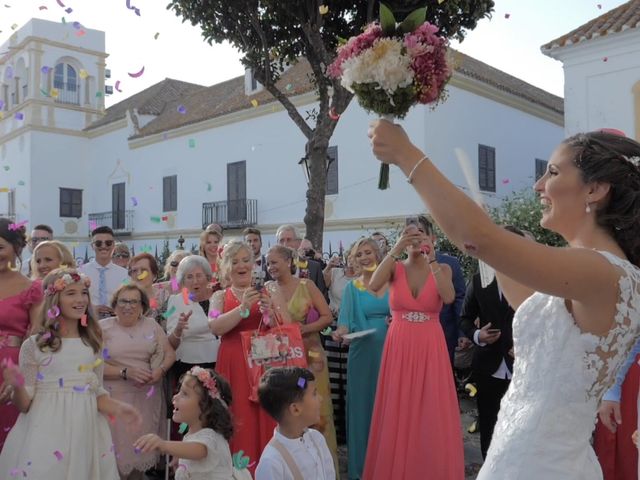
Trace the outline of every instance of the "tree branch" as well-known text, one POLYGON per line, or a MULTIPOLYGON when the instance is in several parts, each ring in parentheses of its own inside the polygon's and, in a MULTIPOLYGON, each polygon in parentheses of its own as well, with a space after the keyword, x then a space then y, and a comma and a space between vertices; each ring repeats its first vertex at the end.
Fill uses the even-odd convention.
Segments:
POLYGON ((287 112, 289 116, 303 133, 307 139, 310 139, 313 135, 314 130, 308 125, 298 111, 296 107, 285 94, 278 89, 274 84, 264 85, 266 90, 270 92, 283 106, 287 112))

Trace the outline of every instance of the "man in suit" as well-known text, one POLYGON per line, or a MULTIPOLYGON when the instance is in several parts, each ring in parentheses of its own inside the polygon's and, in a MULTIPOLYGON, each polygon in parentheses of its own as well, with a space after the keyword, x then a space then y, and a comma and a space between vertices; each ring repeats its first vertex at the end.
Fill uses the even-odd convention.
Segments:
POLYGON ((254 255, 256 267, 263 271, 264 273, 263 277, 266 283, 266 281, 272 280, 267 270, 267 264, 265 255, 261 253, 262 244, 261 231, 255 228, 249 227, 250 228, 245 228, 242 234, 245 242, 250 246, 254 255))
MULTIPOLYGON (((324 280, 321 263, 311 259, 305 259, 307 265, 305 269, 298 268, 296 272, 296 276, 304 275, 316 285, 328 301, 328 290, 324 280)), ((279 244, 293 249, 297 252, 300 246, 302 239, 297 230, 293 225, 288 224, 279 226, 276 233, 276 239, 279 244)))
MULTIPOLYGON (((503 295, 495 278, 483 289, 480 273, 476 273, 468 284, 460 318, 460 327, 464 334, 478 346, 475 351, 472 365, 474 378, 478 391, 477 395, 478 419, 481 438, 481 451, 483 458, 486 458, 500 406, 501 399, 506 392, 512 376, 513 354, 512 323, 514 312, 503 295)), ((504 228, 514 233, 524 236, 519 230, 509 226, 504 228)))

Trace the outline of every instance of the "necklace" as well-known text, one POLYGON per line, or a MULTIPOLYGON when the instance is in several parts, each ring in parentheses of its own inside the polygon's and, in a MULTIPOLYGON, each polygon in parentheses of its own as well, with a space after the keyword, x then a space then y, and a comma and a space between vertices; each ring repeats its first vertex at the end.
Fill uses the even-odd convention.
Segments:
POLYGON ((232 286, 230 287, 231 291, 238 301, 241 301, 243 295, 248 288, 249 287, 246 287, 242 289, 235 287, 232 286), (239 295, 238 293, 239 291, 239 295))
POLYGON ((132 339, 134 338, 134 334, 137 333, 137 328, 141 322, 139 317, 134 324, 129 326, 124 325, 116 318, 116 322, 124 332, 125 333, 132 339))

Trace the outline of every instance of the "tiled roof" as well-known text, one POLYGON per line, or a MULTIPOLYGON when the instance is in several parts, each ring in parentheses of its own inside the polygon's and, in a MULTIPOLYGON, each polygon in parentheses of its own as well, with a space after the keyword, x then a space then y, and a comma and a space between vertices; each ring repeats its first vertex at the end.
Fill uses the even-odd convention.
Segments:
POLYGON ((139 114, 161 115, 167 104, 172 102, 177 99, 199 90, 206 89, 203 86, 171 79, 168 78, 108 108, 105 112, 105 116, 89 125, 85 130, 91 130, 124 118, 127 110, 134 108, 137 109, 139 114))
POLYGON ((624 30, 640 26, 640 0, 632 0, 590 21, 570 32, 542 46, 541 48, 543 52, 568 45, 579 43, 583 41, 624 31, 624 30))
MULTIPOLYGON (((199 87, 164 102, 158 113, 149 111, 144 108, 149 103, 142 103, 142 98, 154 98, 146 93, 159 85, 155 85, 136 95, 107 109, 106 117, 92 124, 89 129, 108 123, 124 116, 127 109, 138 108, 138 113, 154 113, 158 116, 142 128, 133 138, 138 138, 171 130, 243 110, 253 108, 253 99, 262 105, 278 101, 270 93, 264 90, 249 96, 245 95, 244 76, 240 76, 209 87, 199 87), (112 113, 116 108, 120 115, 112 113), (140 100, 136 100, 136 96, 143 96, 140 100)), ((464 54, 454 50, 454 68, 457 74, 472 78, 560 114, 564 112, 563 99, 547 92, 464 54)), ((314 88, 310 80, 311 71, 307 60, 302 60, 283 73, 277 85, 283 93, 291 97, 312 91, 314 88)), ((163 83, 177 81, 166 79, 163 83)))

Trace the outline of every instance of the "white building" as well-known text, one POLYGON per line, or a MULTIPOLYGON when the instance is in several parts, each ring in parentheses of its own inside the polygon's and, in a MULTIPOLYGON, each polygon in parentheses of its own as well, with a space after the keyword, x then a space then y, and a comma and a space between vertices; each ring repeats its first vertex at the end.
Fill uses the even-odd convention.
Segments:
POLYGON ((595 130, 601 128, 615 128, 623 131, 629 136, 640 140, 640 28, 640 0, 631 0, 541 47, 544 54, 563 62, 565 81, 565 132, 567 136, 580 132, 595 130))
MULTIPOLYGON (((265 243, 273 242, 273 234, 280 223, 301 223, 304 214, 306 182, 298 162, 304 151, 305 139, 278 102, 253 81, 250 74, 208 87, 167 79, 104 110, 105 70, 104 32, 88 30, 79 37, 71 26, 33 19, 0 48, 0 79, 0 96, 3 100, 0 123, 0 214, 10 214, 19 220, 52 225, 58 237, 77 246, 86 243, 90 224, 111 224, 122 239, 137 249, 170 239, 171 249, 180 235, 187 238, 186 248, 194 244, 203 224, 214 222, 225 225, 230 236, 237 235, 244 226, 255 225, 265 233, 265 243)), ((428 152, 448 177, 463 188, 468 188, 453 151, 457 146, 468 154, 484 195, 494 203, 512 191, 531 186, 554 147, 563 139, 563 100, 463 54, 454 53, 455 72, 448 87, 449 99, 437 108, 415 107, 402 123, 413 140, 428 152)), ((335 161, 331 163, 325 211, 325 250, 356 239, 364 230, 386 229, 406 215, 420 211, 422 204, 399 170, 392 169, 390 191, 377 191, 378 162, 374 160, 366 134, 370 117, 353 101, 342 117, 331 141, 335 161)), ((286 71, 279 83, 305 117, 317 104, 313 90, 307 79, 307 64, 303 62, 286 71)))

